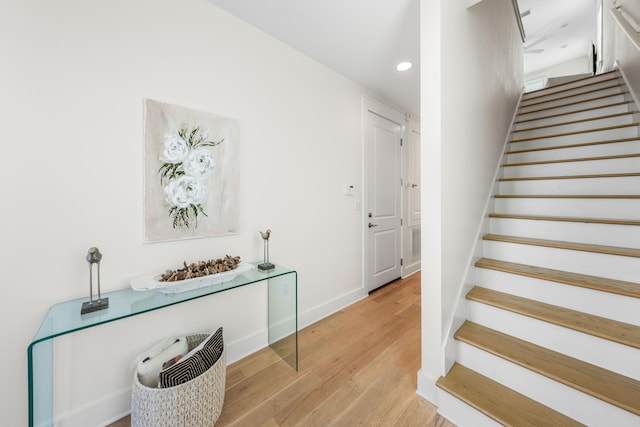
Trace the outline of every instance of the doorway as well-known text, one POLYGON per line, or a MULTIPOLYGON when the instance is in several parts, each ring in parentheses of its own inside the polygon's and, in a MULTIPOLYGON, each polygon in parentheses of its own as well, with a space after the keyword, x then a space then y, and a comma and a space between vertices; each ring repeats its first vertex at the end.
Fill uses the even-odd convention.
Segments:
POLYGON ((364 210, 364 252, 365 286, 369 292, 402 276, 402 191, 401 148, 405 117, 401 113, 364 97, 363 105, 364 163, 364 185, 365 191, 364 210))

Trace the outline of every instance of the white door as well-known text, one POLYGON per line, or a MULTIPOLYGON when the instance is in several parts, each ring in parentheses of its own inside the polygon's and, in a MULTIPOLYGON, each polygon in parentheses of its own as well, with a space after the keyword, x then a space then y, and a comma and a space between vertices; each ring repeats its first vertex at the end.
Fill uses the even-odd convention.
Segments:
POLYGON ((402 239, 401 228, 401 141, 404 116, 393 110, 377 107, 371 103, 365 111, 364 135, 365 153, 365 187, 366 195, 364 215, 365 241, 365 271, 368 291, 371 291, 401 276, 401 245, 402 239))
POLYGON ((404 183, 404 200, 405 206, 404 223, 403 277, 419 270, 421 265, 421 198, 420 179, 421 175, 420 164, 420 125, 416 120, 411 119, 405 132, 404 151, 405 176, 404 183))

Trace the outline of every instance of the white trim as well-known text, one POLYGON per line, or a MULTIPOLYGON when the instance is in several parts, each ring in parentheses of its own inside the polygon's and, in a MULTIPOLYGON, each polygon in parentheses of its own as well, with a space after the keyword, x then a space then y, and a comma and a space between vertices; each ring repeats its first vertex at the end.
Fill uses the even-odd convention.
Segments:
POLYGON ((437 378, 432 377, 425 373, 423 369, 420 369, 417 374, 417 388, 416 392, 419 396, 436 406, 438 406, 438 388, 436 385, 437 378))

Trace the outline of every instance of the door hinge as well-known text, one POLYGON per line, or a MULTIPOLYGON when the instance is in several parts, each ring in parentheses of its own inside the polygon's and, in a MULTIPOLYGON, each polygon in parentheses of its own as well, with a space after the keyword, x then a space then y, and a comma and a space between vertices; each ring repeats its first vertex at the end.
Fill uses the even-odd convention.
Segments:
POLYGON ((403 184, 403 180, 401 177, 400 181, 400 185, 402 188, 403 184))
POLYGON ((401 217, 400 222, 401 227, 403 224, 403 220, 401 217))
POLYGON ((403 266, 403 260, 401 257, 400 261, 400 265, 403 266))
POLYGON ((402 148, 403 144, 403 140, 401 137, 400 141, 400 145, 402 148))

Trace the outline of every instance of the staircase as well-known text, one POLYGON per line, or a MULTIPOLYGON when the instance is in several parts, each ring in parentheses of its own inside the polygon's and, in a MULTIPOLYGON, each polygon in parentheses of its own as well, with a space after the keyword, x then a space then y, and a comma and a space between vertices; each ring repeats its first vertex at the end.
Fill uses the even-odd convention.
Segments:
POLYGON ((465 297, 467 318, 454 335, 456 362, 446 376, 439 378, 439 412, 460 426, 640 426, 640 140, 638 111, 619 73, 612 72, 563 83, 524 95, 503 161, 493 212, 489 215, 490 233, 482 237, 484 258, 476 262, 476 284, 465 297))

